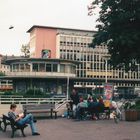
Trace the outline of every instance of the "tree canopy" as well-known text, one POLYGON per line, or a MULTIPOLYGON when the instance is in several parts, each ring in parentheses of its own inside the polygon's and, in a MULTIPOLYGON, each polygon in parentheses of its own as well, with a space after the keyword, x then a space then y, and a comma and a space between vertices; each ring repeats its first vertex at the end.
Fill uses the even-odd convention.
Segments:
POLYGON ((24 57, 27 58, 30 56, 30 48, 29 44, 25 44, 27 45, 22 45, 21 49, 21 53, 22 52, 24 57))
POLYGON ((91 47, 96 47, 96 45, 107 45, 110 56, 111 54, 110 62, 114 67, 118 67, 125 66, 126 71, 127 70, 135 70, 137 64, 140 63, 140 0, 94 0, 89 8, 89 10, 95 11, 94 10, 98 7, 100 7, 99 16, 97 20, 98 23, 96 27, 98 30, 94 37, 91 47))

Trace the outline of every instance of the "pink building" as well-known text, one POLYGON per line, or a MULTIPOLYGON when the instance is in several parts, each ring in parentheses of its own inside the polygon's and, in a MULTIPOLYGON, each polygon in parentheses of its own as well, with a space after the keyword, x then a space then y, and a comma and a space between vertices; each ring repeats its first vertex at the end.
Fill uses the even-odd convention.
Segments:
POLYGON ((41 26, 34 26, 30 28, 27 32, 30 32, 30 44, 31 48, 30 49, 31 53, 31 57, 38 58, 43 57, 41 56, 42 54, 42 50, 50 50, 51 54, 51 58, 56 58, 56 38, 57 30, 54 28, 47 28, 47 27, 45 28, 41 26))
MULTIPOLYGON (((55 27, 41 26, 34 25, 26 32, 30 33, 30 51, 31 53, 30 57, 35 58, 40 58, 45 56, 42 56, 46 53, 45 59, 46 58, 64 58, 60 56, 60 52, 62 46, 62 42, 74 42, 76 39, 78 42, 78 38, 81 37, 86 37, 89 39, 87 43, 91 43, 93 34, 93 31, 83 30, 74 29, 62 28, 55 27), (71 40, 73 37, 73 41, 71 40)), ((68 51, 70 48, 68 43, 66 43, 68 51)), ((74 51, 74 48, 73 49, 74 51)))

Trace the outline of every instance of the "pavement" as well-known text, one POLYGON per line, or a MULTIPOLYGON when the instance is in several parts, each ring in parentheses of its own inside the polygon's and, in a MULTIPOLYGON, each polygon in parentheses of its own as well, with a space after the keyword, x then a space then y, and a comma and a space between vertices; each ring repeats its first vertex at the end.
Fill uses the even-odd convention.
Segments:
MULTIPOLYGON (((115 124, 113 120, 93 120, 79 121, 75 121, 70 119, 64 118, 60 118, 56 119, 46 119, 38 120, 36 124, 38 131, 41 135, 39 136, 32 136, 31 133, 30 127, 25 128, 25 131, 26 137, 22 137, 20 131, 17 131, 15 135, 14 140, 47 140, 139 140, 140 138, 140 121, 132 122, 122 121, 117 124, 115 124)), ((11 131, 10 127, 9 127, 6 132, 4 132, 0 131, 0 140, 8 140, 10 139, 11 131)))

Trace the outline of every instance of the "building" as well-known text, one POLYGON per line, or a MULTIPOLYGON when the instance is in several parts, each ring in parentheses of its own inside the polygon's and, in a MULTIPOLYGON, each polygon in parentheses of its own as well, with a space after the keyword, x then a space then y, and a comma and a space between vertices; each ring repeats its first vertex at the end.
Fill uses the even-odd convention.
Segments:
POLYGON ((34 90, 38 89, 45 93, 59 94, 63 94, 68 95, 67 92, 72 90, 73 86, 73 81, 69 80, 76 77, 76 66, 79 62, 74 61, 70 60, 55 59, 37 58, 14 58, 12 59, 6 59, 5 62, 7 64, 10 66, 10 72, 7 72, 5 78, 5 79, 9 79, 13 80, 13 88, 15 92, 20 92, 24 93, 29 90, 31 89, 34 90))
MULTIPOLYGON (((13 89, 12 82, 12 80, 8 80, 1 78, 3 79, 0 78, 0 91, 8 91, 13 89)), ((3 57, 0 53, 0 77, 5 75, 7 72, 10 72, 10 66, 5 64, 2 64, 3 57)))
POLYGON ((63 28, 56 27, 38 26, 34 25, 26 32, 30 33, 30 46, 31 58, 47 58, 72 60, 82 62, 77 66, 76 71, 77 78, 75 78, 75 88, 76 88, 81 92, 95 92, 102 93, 105 81, 107 80, 107 82, 111 83, 117 88, 119 92, 125 94, 132 93, 134 89, 135 88, 139 88, 140 86, 140 67, 139 63, 137 66, 139 71, 134 72, 130 71, 126 72, 122 69, 112 69, 111 66, 106 63, 104 63, 108 61, 103 58, 107 55, 108 51, 106 46, 100 46, 93 49, 88 46, 92 42, 93 36, 95 33, 94 31, 84 30, 75 29, 63 28))

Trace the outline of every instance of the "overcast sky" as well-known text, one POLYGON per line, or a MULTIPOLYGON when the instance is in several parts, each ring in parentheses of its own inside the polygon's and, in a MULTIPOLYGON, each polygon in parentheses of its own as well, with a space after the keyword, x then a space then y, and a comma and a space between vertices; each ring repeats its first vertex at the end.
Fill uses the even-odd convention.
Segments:
POLYGON ((25 33, 31 26, 36 25, 50 26, 59 27, 69 28, 93 30, 95 29, 96 22, 95 24, 96 17, 94 16, 88 16, 88 12, 87 7, 92 1, 93 0, 0 0, 0 54, 6 55, 21 55, 21 53, 20 49, 22 44, 25 44, 29 42, 29 33, 25 33), (9 30, 9 25, 13 25, 14 27, 13 29, 9 30))

